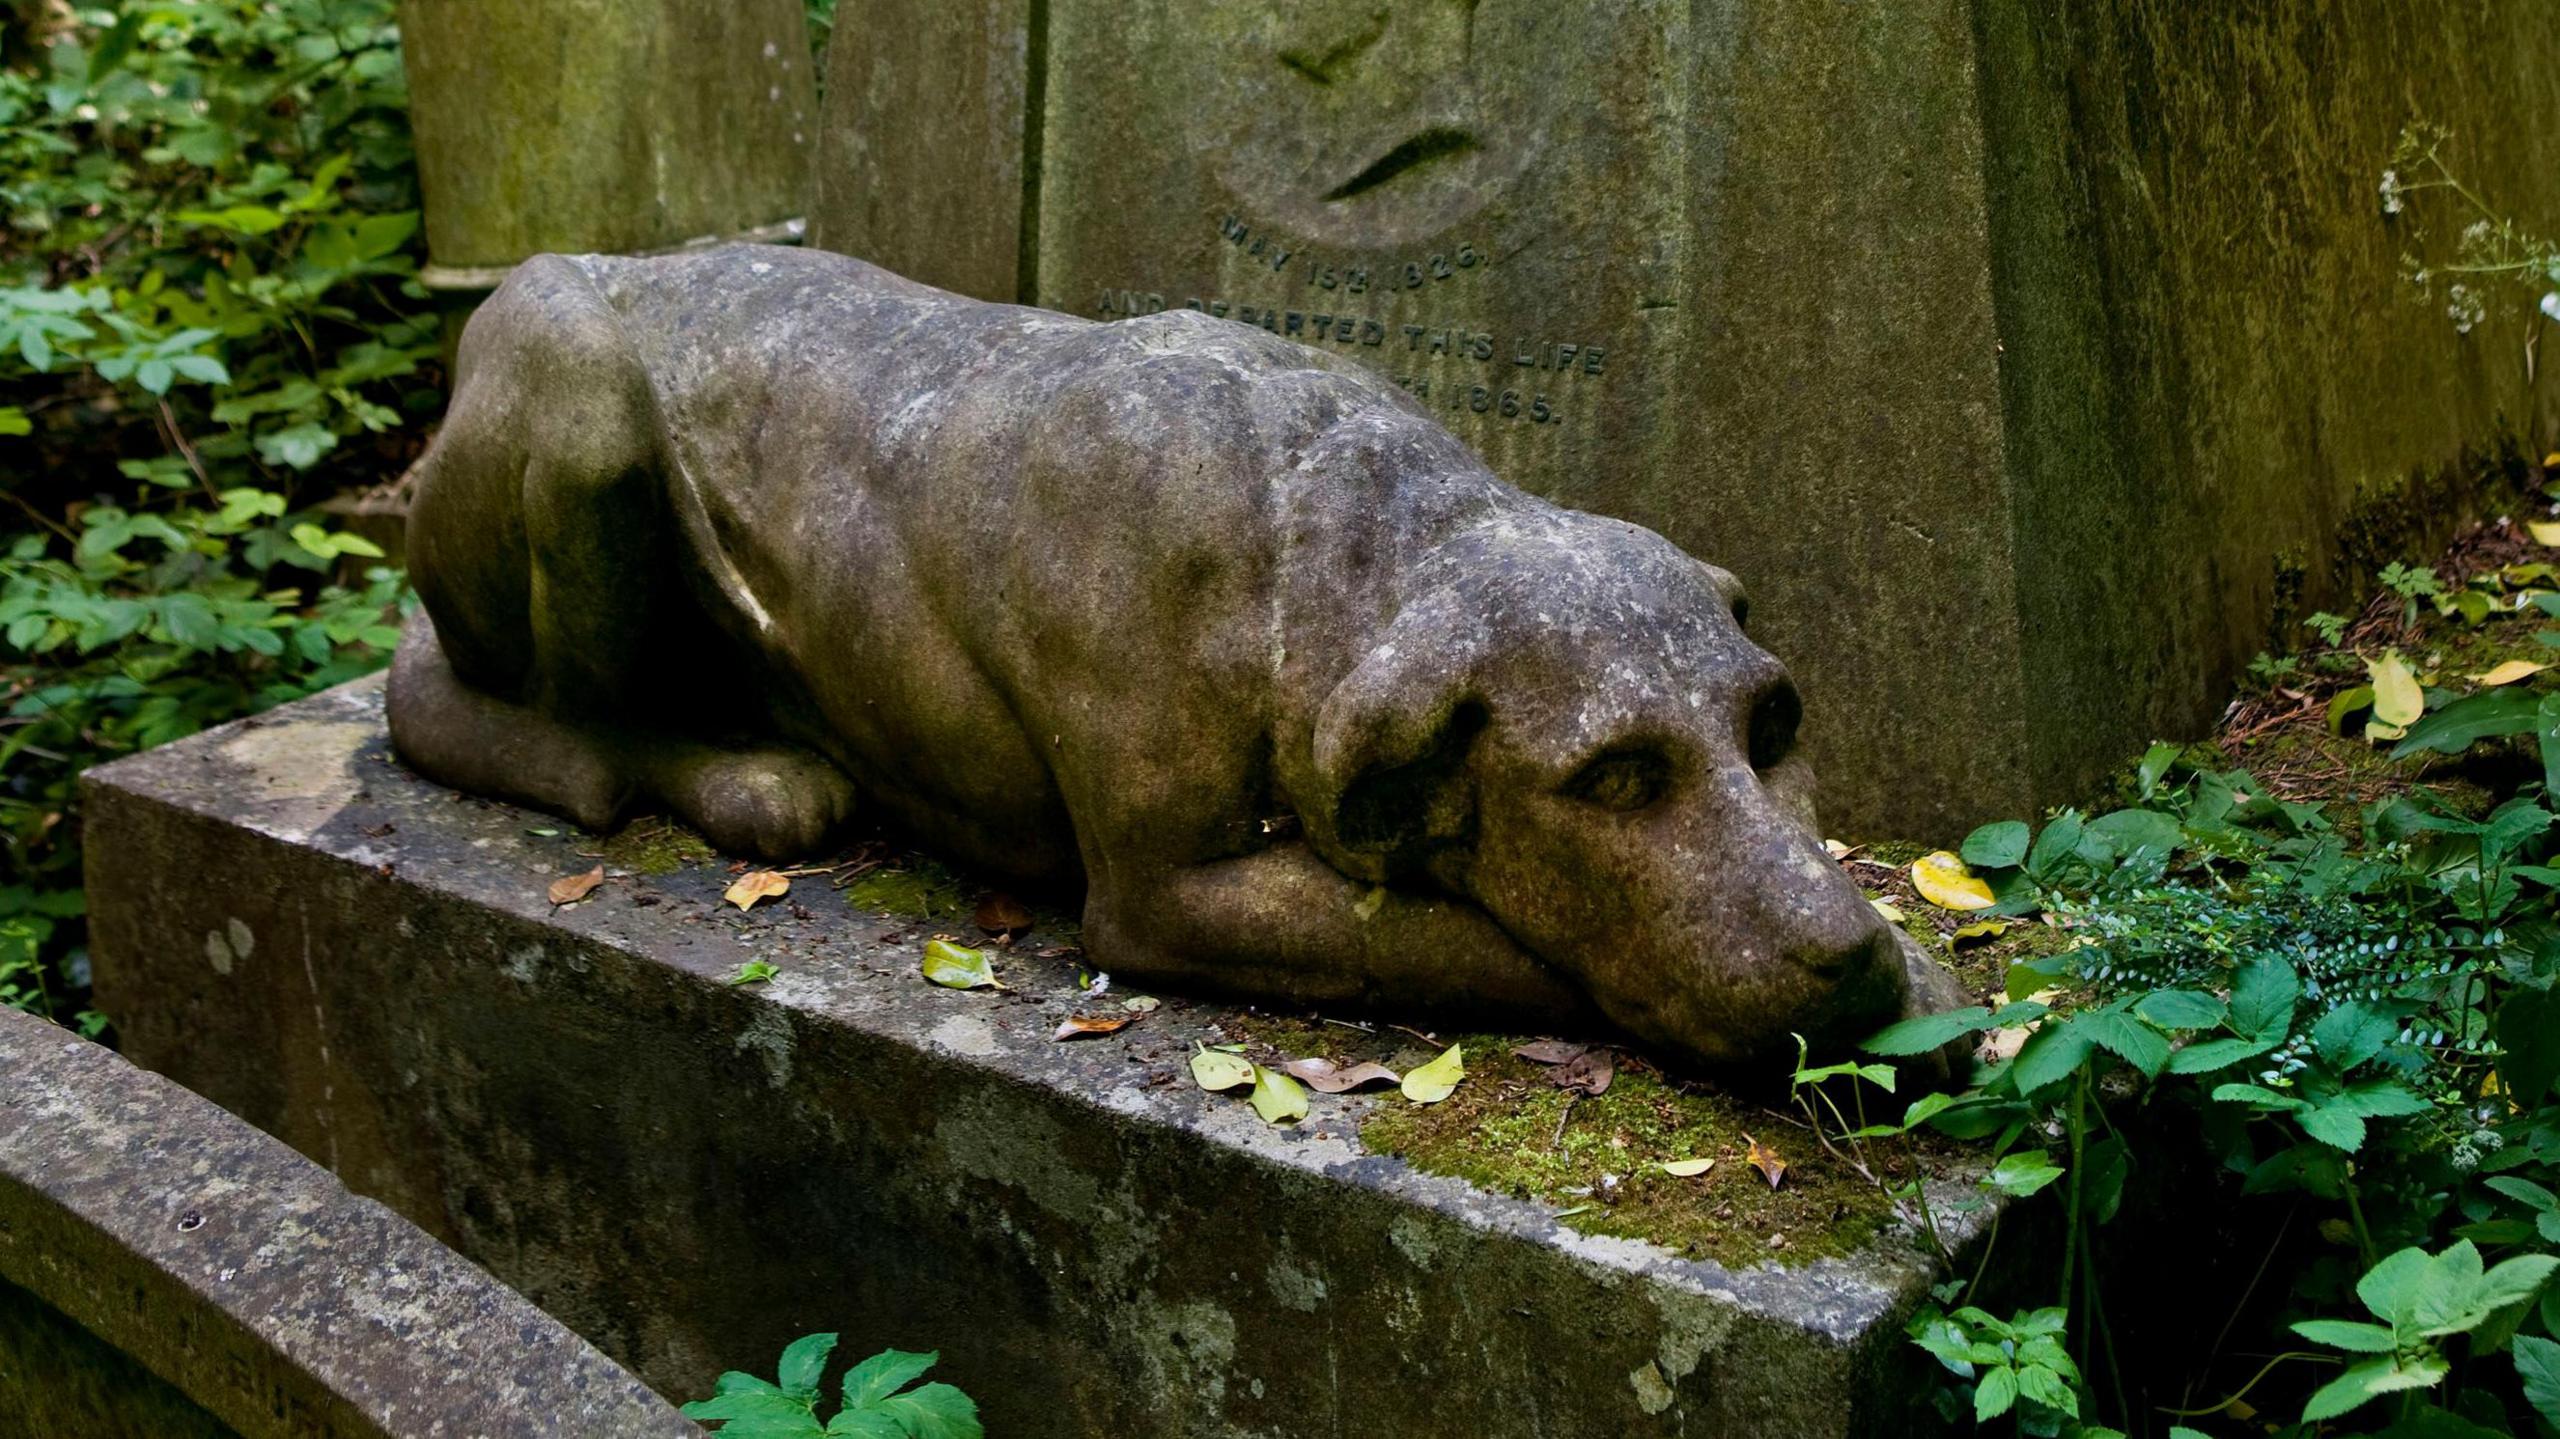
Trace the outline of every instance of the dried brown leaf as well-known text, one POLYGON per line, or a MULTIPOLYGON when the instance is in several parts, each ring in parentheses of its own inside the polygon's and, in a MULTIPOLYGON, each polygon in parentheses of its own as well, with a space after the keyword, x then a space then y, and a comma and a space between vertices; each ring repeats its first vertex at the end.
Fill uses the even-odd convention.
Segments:
POLYGON ((1322 1058, 1290 1059, 1275 1067, 1320 1092, 1329 1094, 1342 1093, 1373 1083, 1399 1084, 1402 1077, 1385 1065, 1374 1062, 1362 1062, 1343 1069, 1322 1058))
POLYGON ((1124 1013, 1116 1015, 1071 1015, 1064 1020, 1053 1034, 1053 1040, 1060 1041, 1114 1034, 1134 1023, 1140 1016, 1136 1013, 1124 1013))
POLYGON ((1589 1045, 1549 1039, 1516 1046, 1512 1052, 1518 1058, 1541 1065, 1558 1065, 1577 1059, 1589 1049, 1589 1045))
POLYGON ((548 889, 549 902, 556 906, 571 904, 587 898, 604 880, 604 868, 599 865, 585 873, 563 877, 552 882, 548 889))
POLYGON ((1008 893, 995 892, 987 895, 976 907, 974 921, 978 928, 991 934, 1013 933, 1029 929, 1033 923, 1031 913, 1022 902, 1008 893))
POLYGON ((773 870, 758 870, 743 875, 729 886, 724 895, 724 901, 743 910, 750 909, 761 900, 780 897, 791 888, 791 879, 773 870))
POLYGON ((1607 1091, 1614 1079, 1615 1067, 1611 1052, 1606 1047, 1596 1047, 1548 1070, 1547 1075, 1549 1082, 1559 1088, 1588 1097, 1598 1097, 1607 1091))
POLYGON ((1773 1190, 1778 1188, 1788 1167, 1786 1162, 1775 1149, 1746 1134, 1748 1143, 1747 1162, 1760 1171, 1773 1190))

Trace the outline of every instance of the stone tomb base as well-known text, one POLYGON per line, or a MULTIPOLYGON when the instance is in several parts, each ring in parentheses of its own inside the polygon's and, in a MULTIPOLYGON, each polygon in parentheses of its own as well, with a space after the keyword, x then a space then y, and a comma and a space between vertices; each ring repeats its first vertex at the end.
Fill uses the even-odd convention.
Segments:
POLYGON ((1075 999, 1070 964, 1009 960, 1010 994, 944 992, 916 977, 918 928, 854 912, 818 878, 749 915, 718 906, 725 865, 610 879, 591 899, 555 910, 547 885, 593 864, 594 840, 554 821, 448 794, 389 759, 378 686, 366 682, 90 773, 88 854, 99 995, 131 1055, 278 1135, 510 1283, 666 1394, 701 1394, 721 1368, 766 1369, 783 1344, 806 1331, 842 1330, 845 1353, 935 1348, 998 1435, 1864 1435, 1911 1432, 1925 1418, 1929 1363, 1899 1332, 1930 1276, 1910 1242, 1890 1235, 1854 1257, 1743 1272, 1565 1228, 1549 1207, 1496 1196, 1365 1151, 1353 1134, 1373 1099, 1320 1097, 1308 1123, 1278 1130, 1178 1075, 1221 1011, 1175 999, 1121 1036, 1063 1044, 1049 1036, 1075 999), (777 966, 769 983, 728 983, 749 959, 777 966))

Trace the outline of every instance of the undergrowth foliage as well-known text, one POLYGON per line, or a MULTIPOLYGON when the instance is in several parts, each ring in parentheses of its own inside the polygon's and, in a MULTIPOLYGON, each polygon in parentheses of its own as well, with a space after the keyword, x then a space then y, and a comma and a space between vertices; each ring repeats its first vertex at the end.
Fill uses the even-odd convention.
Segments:
POLYGON ((18 515, 20 534, 0 542, 0 828, 8 840, 0 888, 0 999, 99 1030, 85 1003, 75 777, 86 765, 299 696, 381 665, 393 638, 402 584, 372 544, 326 526, 307 506, 341 488, 397 474, 440 404, 436 318, 419 286, 416 196, 393 0, 129 0, 119 5, 17 6, 0 23, 0 495, 18 515))
MULTIPOLYGON (((2315 806, 2278 802, 2244 770, 2193 769, 2165 745, 2143 763, 2138 805, 2093 819, 2066 810, 2032 833, 2014 822, 1977 831, 1964 854, 1995 900, 1982 914, 2043 914, 2073 937, 2072 948, 2010 967, 2007 1003, 1901 1022, 1867 1043, 1880 1056, 1922 1055, 1968 1034, 2008 1036, 1961 1094, 1924 1099, 1884 1134, 1918 1124, 1989 1143, 1998 1163, 1984 1187, 2021 1195, 2052 1186, 2067 1213, 2054 1302, 2006 1317, 1967 1303, 1969 1281, 1951 1281, 1911 1324, 1912 1338, 1947 1367, 1966 1413, 2034 1435, 2120 1435, 2097 1417, 2153 1431, 2162 1415, 2124 1413, 2106 1342, 2107 1304, 2088 1252, 2095 1230, 2115 1220, 2128 1178, 2147 1160, 2110 1116, 2140 1106, 2176 1107, 2242 1196, 2298 1195, 2320 1207, 2354 1267, 2306 1264, 2293 1275, 2294 1345, 2240 1392, 2168 1429, 2193 1436, 2211 1415, 2273 1411, 2268 1391, 2297 1395, 2299 1418, 2280 1432, 2454 1436, 2548 1434, 2560 1421, 2560 1202, 2552 1191, 2560 1159, 2560 925, 2553 922, 2553 795, 2537 780, 2476 819, 2448 811, 2423 790, 2366 807, 2353 843, 2315 806)), ((2540 737, 2544 759, 2560 766, 2560 731, 2540 737)))

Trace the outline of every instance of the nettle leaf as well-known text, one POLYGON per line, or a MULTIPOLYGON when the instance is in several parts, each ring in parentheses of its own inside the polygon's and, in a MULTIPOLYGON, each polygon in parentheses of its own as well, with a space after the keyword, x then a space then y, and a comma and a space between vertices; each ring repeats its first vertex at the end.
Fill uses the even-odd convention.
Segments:
POLYGON ((2378 1358, 2354 1365, 2338 1378, 2315 1393, 2306 1404, 2302 1417, 2307 1424, 2341 1416, 2386 1393, 2430 1386, 2449 1374, 2449 1366, 2441 1359, 2431 1354, 2401 1362, 2390 1358, 2378 1358))
POLYGON ((2360 1001, 2338 1006, 2321 1017, 2311 1030, 2311 1043, 2322 1059, 2342 1073, 2379 1054, 2397 1032, 2398 1024, 2389 1014, 2360 1001))
POLYGON ((1981 1180, 1982 1186, 2018 1198, 2023 1198, 2038 1192, 2062 1176, 2065 1170, 2041 1149, 2007 1155, 1981 1180))
POLYGON ((2499 688, 2464 697, 2419 719, 2388 754, 2395 761, 2430 751, 2458 755, 2480 740, 2533 731, 2541 698, 2525 688, 2499 688))
POLYGON ((816 1435, 824 1432, 814 1417, 812 1401, 777 1392, 762 1392, 741 1390, 682 1405, 681 1413, 692 1419, 730 1421, 727 1433, 763 1432, 739 1428, 739 1421, 785 1426, 773 1432, 816 1435))
POLYGON ((1861 1046, 1870 1053, 1890 1057, 1909 1056, 1930 1053, 1960 1038, 1993 1026, 1990 1010, 1977 1006, 1917 1017, 1893 1024, 1869 1037, 1861 1046))
POLYGON ((2535 1212, 2548 1213, 2560 1210, 2560 1196, 2542 1185, 2516 1176, 2498 1175, 2485 1179, 2485 1186, 2520 1202, 2535 1212))
POLYGON ((2361 1117, 2346 1109, 2332 1105, 2300 1111, 2295 1119, 2305 1133, 2314 1139, 2345 1152, 2352 1153, 2360 1149, 2366 1137, 2366 1128, 2361 1117))
POLYGON ((918 1379, 938 1361, 938 1351, 914 1352, 887 1349, 860 1362, 846 1373, 842 1382, 843 1403, 849 1407, 858 1408, 868 1407, 918 1379))
POLYGON ((2198 1030, 2216 1027, 2224 1021, 2227 1009, 2221 1001, 2207 994, 2183 990, 2160 990, 2143 996, 2135 1005, 2135 1012, 2153 1024, 2170 1030, 2198 1030))
POLYGON ((911 1439, 984 1439, 974 1402, 958 1388, 944 1383, 932 1383, 882 1401, 879 1409, 897 1422, 911 1439))
POLYGON ((1997 1366, 1985 1369, 1975 1387, 1975 1411, 1977 1423, 1986 1423, 2006 1413, 2014 1406, 2018 1393, 2016 1374, 2006 1366, 1997 1366))
POLYGON ((795 1341, 782 1352, 777 1369, 777 1378, 781 1389, 796 1397, 815 1397, 828 1358, 838 1343, 839 1337, 836 1333, 814 1333, 795 1341))
POLYGON ((2082 1018, 2048 1023, 2036 1031, 2022 1047, 2010 1071, 2021 1095, 2030 1096, 2070 1077, 2092 1054, 2097 1044, 2082 1018))
POLYGON ((2071 1387, 2053 1370, 2037 1365, 2026 1365, 2017 1370, 2019 1392, 2024 1398, 2076 1418, 2078 1413, 2077 1398, 2071 1387))
POLYGON ((2279 1033, 2253 1038, 2219 1038, 2191 1044, 2173 1054, 2168 1065, 2168 1072, 2181 1075, 2205 1073, 2224 1068, 2272 1050, 2283 1042, 2283 1033, 2279 1033))
POLYGON ((2230 1024, 2240 1034, 2253 1037, 2273 1035, 2280 1040, 2291 1025, 2301 986, 2299 977, 2288 963, 2273 956, 2264 956, 2243 965, 2235 975, 2230 1005, 2230 1024))
POLYGON ((2395 1349, 2395 1338, 2391 1329, 2363 1322, 2314 1319, 2296 1322, 2291 1326, 2295 1333, 2314 1342, 2359 1353, 2388 1354, 2395 1349))
POLYGON ((2091 1040, 2124 1060, 2149 1078, 2157 1077, 2170 1058, 2170 1046, 2165 1037, 2130 1014, 2121 1012, 2101 1012, 2084 1018, 2091 1040))
POLYGON ((1987 824, 1976 829, 1965 839, 1959 849, 1960 856, 1968 865, 1977 868, 2010 868, 2020 866, 2028 855, 2031 831, 2024 822, 2010 820, 1987 824))
POLYGON ((2512 1345, 2513 1358, 2527 1400, 2544 1421, 2560 1426, 2560 1342, 2537 1336, 2517 1336, 2512 1345))

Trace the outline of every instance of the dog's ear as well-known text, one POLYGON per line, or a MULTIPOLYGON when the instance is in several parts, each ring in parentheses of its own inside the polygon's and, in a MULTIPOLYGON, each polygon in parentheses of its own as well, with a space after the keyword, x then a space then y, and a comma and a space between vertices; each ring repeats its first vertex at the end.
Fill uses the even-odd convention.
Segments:
POLYGON ((1490 713, 1474 684, 1463 645, 1452 635, 1432 636, 1428 626, 1398 625, 1329 696, 1318 714, 1313 739, 1313 760, 1319 788, 1304 807, 1310 835, 1328 858, 1350 875, 1378 884, 1417 868, 1434 850, 1468 842, 1475 831, 1476 791, 1466 760, 1490 713))

